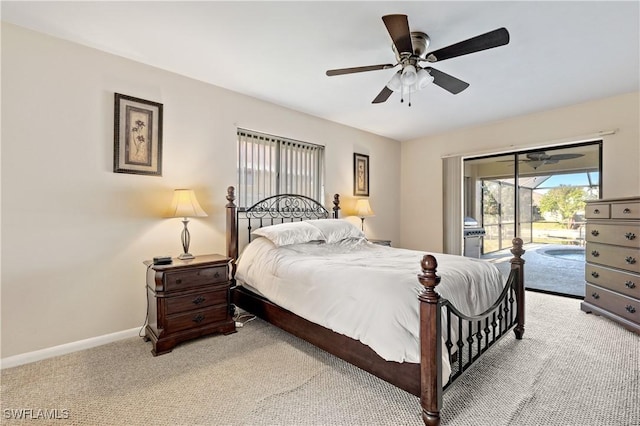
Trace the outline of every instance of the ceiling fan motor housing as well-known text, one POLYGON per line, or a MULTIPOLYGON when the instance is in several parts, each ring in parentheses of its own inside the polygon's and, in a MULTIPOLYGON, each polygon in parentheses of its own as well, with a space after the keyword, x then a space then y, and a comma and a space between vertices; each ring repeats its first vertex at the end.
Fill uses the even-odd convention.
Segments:
POLYGON ((411 32, 411 37, 413 52, 399 52, 394 44, 392 44, 392 49, 398 62, 404 66, 410 64, 415 66, 418 61, 426 59, 427 48, 429 47, 430 39, 426 33, 420 32, 411 32))

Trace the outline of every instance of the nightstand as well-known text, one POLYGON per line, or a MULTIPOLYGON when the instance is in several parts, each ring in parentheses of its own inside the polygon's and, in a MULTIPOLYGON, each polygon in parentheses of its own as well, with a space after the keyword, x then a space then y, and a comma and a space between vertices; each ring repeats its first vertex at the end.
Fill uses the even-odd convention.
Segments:
POLYGON ((386 246, 391 246, 391 240, 372 239, 368 239, 369 242, 379 245, 386 246))
POLYGON ((230 299, 230 265, 231 259, 221 255, 214 254, 199 256, 189 260, 181 260, 174 258, 172 264, 162 265, 155 265, 149 260, 142 262, 148 267, 146 280, 148 309, 144 340, 153 342, 153 356, 170 352, 178 343, 198 337, 216 333, 230 334, 236 331, 230 299))

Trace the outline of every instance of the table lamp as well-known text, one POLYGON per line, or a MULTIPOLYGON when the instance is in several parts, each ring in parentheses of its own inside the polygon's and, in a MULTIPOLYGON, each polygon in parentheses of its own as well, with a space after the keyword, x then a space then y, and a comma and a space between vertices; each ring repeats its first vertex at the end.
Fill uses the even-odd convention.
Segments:
POLYGON ((188 217, 206 217, 207 215, 205 211, 200 206, 193 190, 187 189, 175 189, 173 198, 167 217, 182 217, 184 226, 181 236, 182 243, 184 252, 177 258, 182 260, 189 259, 194 259, 193 255, 189 253, 190 238, 190 234, 187 226, 189 221, 188 217))
POLYGON ((375 215, 369 203, 369 199, 358 199, 356 203, 355 210, 356 214, 355 215, 361 218, 361 228, 364 233, 364 221, 365 217, 371 217, 375 215))

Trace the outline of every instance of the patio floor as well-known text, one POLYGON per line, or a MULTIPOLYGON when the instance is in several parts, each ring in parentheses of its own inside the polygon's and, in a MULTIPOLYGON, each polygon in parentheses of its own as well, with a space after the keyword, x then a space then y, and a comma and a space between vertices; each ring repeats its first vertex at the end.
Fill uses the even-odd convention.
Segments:
MULTIPOLYGON (((566 295, 577 298, 583 298, 585 294, 585 287, 584 272, 585 268, 584 253, 584 247, 573 245, 539 244, 524 244, 525 253, 523 257, 525 264, 525 285, 527 289, 566 295)), ((493 262, 503 274, 508 275, 510 270, 509 260, 514 256, 507 250, 502 250, 482 256, 482 258, 493 262)))

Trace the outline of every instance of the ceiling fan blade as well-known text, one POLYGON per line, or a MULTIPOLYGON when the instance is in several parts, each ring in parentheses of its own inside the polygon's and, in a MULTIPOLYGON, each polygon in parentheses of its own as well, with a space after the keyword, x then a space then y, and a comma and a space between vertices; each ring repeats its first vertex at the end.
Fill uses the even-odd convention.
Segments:
POLYGON ((393 92, 393 91, 386 86, 382 89, 382 90, 372 102, 373 104, 382 103, 386 101, 390 96, 393 92))
POLYGON ((439 49, 428 54, 426 60, 429 62, 435 62, 468 54, 508 44, 510 39, 508 31, 504 28, 500 28, 489 32, 449 46, 439 49))
POLYGON ((370 71, 388 69, 396 66, 392 64, 382 64, 378 65, 365 66, 348 68, 327 70, 326 73, 327 76, 332 76, 348 74, 353 73, 365 72, 370 71))
POLYGON ((430 67, 424 67, 430 74, 434 78, 433 83, 439 86, 453 94, 457 94, 469 87, 469 84, 450 75, 430 67))
POLYGON ((413 54, 413 49, 407 15, 397 14, 392 15, 386 15, 382 17, 384 23, 398 52, 401 53, 408 53, 413 54))

